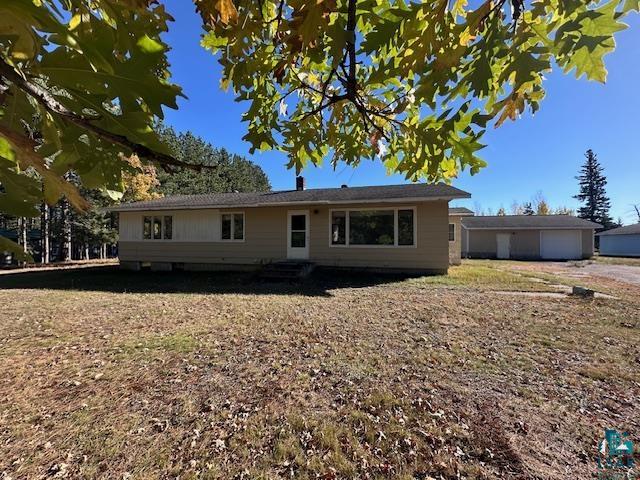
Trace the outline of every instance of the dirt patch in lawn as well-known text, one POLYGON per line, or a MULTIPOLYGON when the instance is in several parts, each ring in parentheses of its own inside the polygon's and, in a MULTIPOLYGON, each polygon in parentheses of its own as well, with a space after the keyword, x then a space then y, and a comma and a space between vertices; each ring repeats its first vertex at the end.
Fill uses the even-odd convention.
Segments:
POLYGON ((596 470, 597 443, 606 427, 628 431, 639 441, 640 326, 638 298, 580 300, 497 295, 493 290, 540 290, 540 285, 515 275, 462 266, 454 278, 342 281, 327 278, 306 286, 253 284, 247 277, 159 275, 144 288, 137 284, 146 276, 93 271, 90 277, 61 278, 47 286, 50 276, 9 281, 0 294, 0 474, 16 478, 326 478, 589 478, 596 470))

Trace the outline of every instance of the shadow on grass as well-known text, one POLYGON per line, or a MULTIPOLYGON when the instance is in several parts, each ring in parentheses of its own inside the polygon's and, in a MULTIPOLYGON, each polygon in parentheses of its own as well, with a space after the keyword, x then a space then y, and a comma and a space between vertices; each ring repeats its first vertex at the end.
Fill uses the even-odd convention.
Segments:
POLYGON ((24 271, 0 275, 0 289, 41 289, 110 292, 119 293, 237 293, 259 295, 288 295, 331 296, 329 290, 343 288, 358 288, 397 282, 409 277, 400 275, 379 275, 322 271, 318 270, 305 280, 298 282, 269 282, 261 280, 253 273, 221 272, 153 272, 146 270, 135 272, 121 270, 118 266, 101 266, 72 269, 24 271))

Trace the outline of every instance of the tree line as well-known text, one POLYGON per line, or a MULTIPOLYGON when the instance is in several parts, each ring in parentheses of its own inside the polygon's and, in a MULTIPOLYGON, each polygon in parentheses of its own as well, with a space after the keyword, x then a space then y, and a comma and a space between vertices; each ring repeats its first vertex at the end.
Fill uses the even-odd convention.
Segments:
MULTIPOLYGON (((584 154, 585 161, 580 170, 579 175, 575 177, 578 181, 578 193, 572 197, 578 200, 581 204, 577 211, 566 206, 551 207, 541 191, 536 192, 531 201, 523 202, 513 201, 508 212, 503 205, 494 213, 499 216, 508 215, 572 215, 595 222, 603 226, 601 230, 607 230, 622 226, 622 219, 614 221, 610 213, 611 207, 611 202, 606 192, 607 181, 603 168, 594 152, 590 149, 584 154)), ((477 202, 474 207, 475 215, 494 215, 492 208, 484 209, 477 202)), ((638 222, 640 222, 640 203, 632 206, 636 214, 638 222)))
POLYGON ((474 206, 474 213, 479 216, 488 215, 506 216, 507 215, 575 215, 575 210, 565 206, 559 206, 555 207, 551 206, 542 191, 538 191, 530 201, 520 202, 514 199, 508 209, 502 205, 495 211, 490 208, 484 209, 478 202, 474 206))
MULTIPOLYGON (((242 192, 269 191, 271 187, 268 178, 262 168, 244 157, 233 154, 222 148, 216 148, 206 141, 190 132, 178 133, 172 128, 160 125, 157 131, 176 159, 188 164, 212 167, 198 170, 180 167, 168 172, 142 163, 134 156, 129 159, 131 173, 123 173, 122 180, 126 187, 122 197, 116 200, 100 190, 83 188, 79 176, 72 172, 66 173, 66 180, 78 188, 83 197, 89 200, 91 207, 86 213, 77 212, 65 197, 51 207, 42 201, 39 217, 18 217, 0 213, 0 236, 13 240, 37 262, 45 264, 49 262, 109 258, 117 255, 117 216, 110 212, 108 208, 122 202, 141 201, 169 195, 182 195, 237 191, 242 192)), ((14 262, 11 255, 0 256, 3 263, 14 262)))

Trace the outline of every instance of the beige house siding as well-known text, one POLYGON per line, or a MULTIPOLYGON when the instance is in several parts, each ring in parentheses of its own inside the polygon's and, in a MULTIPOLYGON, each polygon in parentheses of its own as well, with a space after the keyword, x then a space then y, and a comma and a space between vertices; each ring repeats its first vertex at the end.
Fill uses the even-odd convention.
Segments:
MULTIPOLYGON (((500 233, 507 233, 511 234, 510 246, 511 258, 518 259, 540 259, 540 243, 541 229, 521 230, 464 230, 464 231, 466 247, 464 251, 464 255, 473 258, 495 258, 497 254, 497 244, 496 235, 500 233)), ((593 230, 587 229, 581 230, 582 236, 582 252, 583 258, 590 258, 593 254, 593 230)))
POLYGON ((144 212, 132 212, 120 213, 120 230, 122 237, 119 243, 119 255, 121 262, 157 262, 199 264, 252 265, 287 259, 287 211, 292 210, 308 210, 310 219, 309 242, 309 260, 319 265, 339 267, 362 267, 447 272, 449 251, 448 238, 448 201, 431 201, 405 204, 371 203, 326 206, 258 207, 241 209, 144 212), (330 210, 349 209, 403 208, 416 207, 415 222, 417 245, 413 247, 359 247, 330 246, 330 210), (175 234, 173 240, 142 240, 142 230, 143 216, 172 215, 175 234), (245 212, 245 241, 232 242, 219 240, 219 214, 226 212, 245 212), (202 235, 209 235, 206 241, 200 240, 202 235), (195 233, 198 240, 193 240, 190 235, 195 233))
POLYGON ((583 258, 591 258, 594 253, 594 231, 590 229, 583 229, 582 232, 582 248, 583 258))
MULTIPOLYGON (((461 223, 461 218, 458 214, 457 216, 449 216, 449 224, 454 224, 455 233, 454 236, 455 240, 448 243, 449 247, 449 263, 452 265, 461 265, 462 238, 461 223)), ((448 237, 448 231, 447 234, 448 237)))

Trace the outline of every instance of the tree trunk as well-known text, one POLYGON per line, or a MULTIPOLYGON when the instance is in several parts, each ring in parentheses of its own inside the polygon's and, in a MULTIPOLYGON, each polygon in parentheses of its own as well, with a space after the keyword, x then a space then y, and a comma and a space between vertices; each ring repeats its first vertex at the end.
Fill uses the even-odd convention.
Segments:
POLYGON ((72 240, 71 217, 70 207, 68 201, 65 199, 63 199, 62 204, 63 228, 63 237, 62 260, 65 261, 72 261, 72 240))
POLYGON ((84 247, 84 258, 85 260, 89 260, 90 258, 90 251, 89 244, 85 244, 84 247))
MULTIPOLYGON (((18 217, 17 221, 18 223, 18 243, 22 248, 25 253, 28 253, 28 247, 27 224, 27 219, 24 217, 18 217)), ((20 262, 21 265, 26 262, 20 262)))
POLYGON ((41 208, 41 264, 48 264, 50 261, 50 213, 49 206, 43 201, 41 208))

